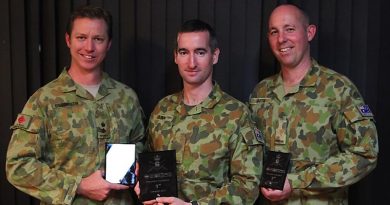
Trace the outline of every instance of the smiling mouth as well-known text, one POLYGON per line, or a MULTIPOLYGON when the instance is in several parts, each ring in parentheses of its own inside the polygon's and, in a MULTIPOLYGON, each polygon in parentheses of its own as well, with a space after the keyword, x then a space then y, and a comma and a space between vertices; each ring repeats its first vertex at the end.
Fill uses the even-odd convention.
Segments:
POLYGON ((284 48, 278 50, 282 53, 285 53, 291 50, 293 48, 287 47, 289 48, 284 48))
POLYGON ((95 57, 91 55, 81 54, 80 55, 89 60, 91 60, 95 58, 95 57))

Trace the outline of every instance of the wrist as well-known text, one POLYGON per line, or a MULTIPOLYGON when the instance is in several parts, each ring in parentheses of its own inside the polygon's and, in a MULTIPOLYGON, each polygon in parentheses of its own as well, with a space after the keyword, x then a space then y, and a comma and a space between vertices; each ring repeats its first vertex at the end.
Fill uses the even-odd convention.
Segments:
POLYGON ((190 205, 198 205, 198 202, 196 200, 192 200, 191 202, 190 200, 190 205))

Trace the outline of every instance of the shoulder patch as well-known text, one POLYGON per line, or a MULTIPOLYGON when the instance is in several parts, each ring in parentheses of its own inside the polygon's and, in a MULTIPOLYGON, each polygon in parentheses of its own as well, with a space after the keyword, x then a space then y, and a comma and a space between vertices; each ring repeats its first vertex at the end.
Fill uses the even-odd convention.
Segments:
POLYGON ((32 117, 28 115, 22 114, 18 114, 18 115, 13 126, 10 128, 16 129, 14 128, 19 128, 28 129, 29 125, 30 126, 32 119, 32 117))
POLYGON ((358 109, 360 113, 363 117, 372 117, 374 116, 370 109, 368 105, 360 105, 362 106, 357 106, 358 109))
POLYGON ((257 141, 264 144, 265 142, 263 133, 257 128, 254 128, 255 138, 256 136, 257 141))

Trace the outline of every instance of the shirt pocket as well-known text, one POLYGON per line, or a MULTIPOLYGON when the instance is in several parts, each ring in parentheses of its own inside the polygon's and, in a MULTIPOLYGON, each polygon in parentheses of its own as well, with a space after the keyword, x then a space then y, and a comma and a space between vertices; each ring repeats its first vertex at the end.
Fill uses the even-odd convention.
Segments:
POLYGON ((65 144, 83 144, 82 140, 86 140, 86 136, 94 136, 92 129, 92 125, 90 113, 81 105, 75 102, 73 103, 69 103, 57 105, 50 111, 48 113, 48 132, 50 140, 53 146, 66 148, 65 144))
POLYGON ((152 141, 152 146, 153 150, 158 151, 163 150, 167 150, 171 149, 170 144, 170 137, 172 133, 173 122, 172 122, 174 118, 173 115, 160 114, 156 116, 152 116, 150 122, 149 120, 148 131, 149 137, 152 141))
POLYGON ((265 140, 267 141, 267 139, 266 138, 272 135, 272 123, 274 104, 271 98, 251 98, 250 101, 251 118, 255 123, 255 127, 259 130, 261 135, 264 135, 265 140))
POLYGON ((312 163, 321 163, 334 154, 338 152, 338 143, 336 134, 332 126, 332 121, 334 120, 335 110, 324 105, 308 105, 303 103, 300 105, 296 106, 296 110, 294 110, 288 118, 289 120, 288 127, 290 151, 294 154, 292 158, 298 161, 308 161, 312 163))

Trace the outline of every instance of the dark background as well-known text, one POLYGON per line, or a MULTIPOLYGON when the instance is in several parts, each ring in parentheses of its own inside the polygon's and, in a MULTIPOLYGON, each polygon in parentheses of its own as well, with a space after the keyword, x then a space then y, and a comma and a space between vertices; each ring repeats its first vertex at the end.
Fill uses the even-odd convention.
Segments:
MULTIPOLYGON (((255 84, 262 79, 279 71, 276 62, 269 49, 266 36, 268 16, 276 4, 288 1, 265 0, 54 0, 0 0, 0 92, 1 96, 0 115, 0 204, 15 205, 26 205, 37 204, 37 201, 18 191, 6 181, 4 165, 6 150, 11 134, 9 128, 31 94, 40 87, 57 77, 64 67, 69 64, 69 53, 64 40, 65 26, 70 12, 79 5, 89 4, 101 6, 112 12, 114 20, 114 33, 113 44, 105 63, 105 70, 114 78, 134 88, 138 94, 147 117, 159 99, 181 89, 181 83, 176 66, 173 61, 173 44, 178 26, 184 21, 193 18, 199 18, 210 23, 216 30, 221 50, 220 60, 214 71, 214 78, 224 90, 240 100, 246 101, 255 84)), ((380 141, 380 155, 377 168, 363 180, 352 186, 350 193, 350 204, 384 204, 388 190, 380 187, 385 187, 390 181, 385 172, 385 157, 390 151, 385 149, 390 143, 386 138, 389 134, 388 120, 390 102, 388 80, 388 64, 390 44, 389 36, 390 4, 388 0, 290 0, 308 10, 313 22, 318 26, 317 34, 312 44, 312 54, 320 63, 348 76, 357 86, 375 115, 380 141)))

